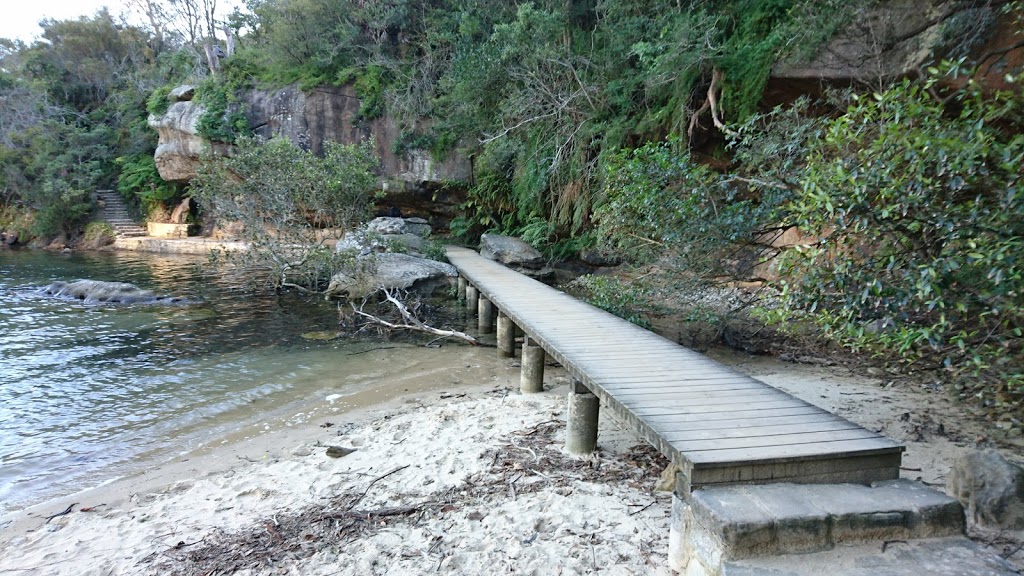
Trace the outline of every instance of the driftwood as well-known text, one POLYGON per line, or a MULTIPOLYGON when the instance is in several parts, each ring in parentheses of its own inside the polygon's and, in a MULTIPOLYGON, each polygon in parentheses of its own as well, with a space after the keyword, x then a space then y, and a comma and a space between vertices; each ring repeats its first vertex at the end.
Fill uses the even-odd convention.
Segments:
POLYGON ((351 303, 354 313, 374 324, 391 329, 417 331, 432 334, 444 338, 457 338, 478 347, 481 343, 475 338, 463 332, 452 330, 444 330, 432 327, 426 324, 414 315, 402 301, 398 299, 392 291, 387 289, 381 289, 386 299, 397 309, 402 319, 402 323, 391 322, 365 312, 359 307, 351 303))

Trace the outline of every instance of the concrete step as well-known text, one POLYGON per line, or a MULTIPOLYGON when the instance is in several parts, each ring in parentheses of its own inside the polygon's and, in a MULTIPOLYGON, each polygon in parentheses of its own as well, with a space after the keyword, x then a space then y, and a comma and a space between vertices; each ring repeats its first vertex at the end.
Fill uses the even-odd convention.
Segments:
POLYGON ((962 537, 965 527, 964 512, 958 501, 920 483, 902 479, 878 482, 870 486, 849 484, 815 485, 778 484, 729 486, 694 491, 687 500, 675 497, 673 507, 671 561, 676 569, 687 565, 686 575, 720 574, 727 562, 794 554, 807 554, 828 551, 842 545, 874 542, 876 549, 885 541, 946 537, 962 537))
POLYGON ((867 575, 906 576, 1013 576, 1020 575, 1009 563, 993 551, 964 537, 949 537, 905 541, 899 540, 880 543, 841 545, 831 550, 812 554, 789 555, 725 562, 720 576, 863 576, 867 575))

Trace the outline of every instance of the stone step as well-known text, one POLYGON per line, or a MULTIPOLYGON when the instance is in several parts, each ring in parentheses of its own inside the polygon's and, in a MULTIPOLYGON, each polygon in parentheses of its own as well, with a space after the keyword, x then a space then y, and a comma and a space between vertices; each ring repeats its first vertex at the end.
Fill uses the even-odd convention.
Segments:
POLYGON ((726 562, 782 555, 815 553, 831 550, 839 545, 896 540, 962 536, 965 528, 964 512, 958 501, 920 483, 902 479, 878 482, 868 486, 849 484, 777 484, 730 486, 696 490, 685 500, 675 497, 673 507, 671 560, 674 566, 701 566, 702 571, 684 572, 688 574, 719 574, 726 562))
POLYGON ((858 576, 871 575, 904 576, 1008 576, 1020 574, 1009 563, 992 550, 963 537, 949 537, 928 539, 887 541, 882 543, 840 545, 829 551, 810 554, 789 555, 725 562, 720 576, 858 576))

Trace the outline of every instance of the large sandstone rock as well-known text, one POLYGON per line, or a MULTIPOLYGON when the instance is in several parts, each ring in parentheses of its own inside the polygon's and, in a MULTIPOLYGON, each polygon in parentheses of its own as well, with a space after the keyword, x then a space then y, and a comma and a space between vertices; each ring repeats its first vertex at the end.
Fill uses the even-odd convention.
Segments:
POLYGON ((158 144, 154 158, 160 177, 167 181, 186 183, 195 177, 203 155, 212 148, 215 153, 226 154, 230 146, 220 143, 210 143, 197 133, 197 124, 205 109, 192 101, 194 90, 192 86, 185 85, 174 89, 168 97, 172 102, 165 113, 161 116, 149 115, 148 125, 158 132, 158 144))
POLYGON ((451 287, 458 274, 457 270, 449 264, 401 253, 380 253, 359 257, 355 267, 356 271, 339 272, 333 276, 327 291, 327 298, 346 297, 352 299, 361 298, 381 288, 387 289, 410 290, 428 296, 438 289, 451 287))
POLYGON ((373 252, 408 252, 421 256, 426 246, 426 238, 431 234, 431 227, 424 218, 379 217, 368 223, 365 228, 349 231, 336 243, 335 248, 337 252, 354 251, 361 257, 373 252))
MULTIPOLYGON (((327 143, 333 141, 348 144, 362 142, 372 138, 382 167, 381 187, 385 193, 382 206, 397 209, 402 215, 430 217, 445 223, 456 214, 457 207, 463 200, 462 188, 450 184, 472 180, 472 166, 469 157, 453 151, 444 159, 436 160, 426 151, 413 149, 395 153, 403 131, 388 116, 363 122, 358 116, 360 100, 351 86, 318 88, 307 93, 291 86, 273 91, 253 90, 244 96, 242 108, 256 134, 266 137, 282 136, 315 153, 322 153, 327 143)), ((149 125, 159 133, 159 143, 155 158, 162 178, 169 181, 186 182, 194 177, 203 153, 210 144, 196 134, 196 126, 205 109, 192 101, 194 90, 188 85, 171 92, 172 105, 162 117, 150 116, 149 125)), ((214 152, 226 153, 230 147, 216 144, 214 152)))
POLYGON ((961 502, 971 520, 977 524, 985 527, 1016 530, 1024 529, 1024 468, 1007 460, 997 451, 989 449, 982 451, 971 451, 956 461, 947 480, 946 491, 961 502))
POLYGON ((321 154, 327 142, 356 143, 372 138, 382 169, 383 206, 397 208, 403 216, 430 217, 445 223, 456 215, 458 206, 463 200, 461 188, 450 183, 471 181, 472 167, 469 157, 453 151, 444 158, 436 161, 427 151, 412 149, 396 153, 402 132, 393 119, 386 117, 365 121, 358 117, 360 101, 352 86, 321 87, 307 93, 291 86, 274 91, 254 90, 245 97, 245 112, 256 133, 264 137, 285 136, 305 148, 321 154))
POLYGON ((551 281, 555 275, 552 269, 546 266, 547 262, 543 255, 529 244, 518 238, 493 234, 482 234, 480 244, 480 252, 483 257, 497 261, 518 272, 541 281, 551 281))
POLYGON ((430 235, 432 230, 426 219, 420 218, 379 217, 370 221, 367 225, 367 230, 384 235, 397 235, 410 234, 425 238, 430 235))
POLYGON ((174 303, 183 302, 182 298, 175 297, 159 296, 148 290, 142 289, 129 283, 88 280, 77 280, 72 282, 57 281, 42 289, 43 293, 54 296, 82 300, 88 303, 113 303, 126 304, 149 303, 174 303))
POLYGON ((994 89, 1006 89, 1005 73, 1018 74, 1024 62, 1024 47, 1017 46, 1019 25, 1012 14, 1003 14, 998 5, 950 0, 887 0, 864 5, 842 29, 810 58, 798 54, 789 60, 778 63, 773 67, 766 95, 768 104, 790 101, 800 94, 820 94, 824 86, 846 86, 856 82, 876 83, 907 76, 915 76, 926 67, 945 58, 954 61, 968 54, 975 58, 987 54, 986 65, 975 79, 994 89))
POLYGON ((546 261, 542 254, 528 243, 518 238, 493 234, 482 234, 480 244, 480 254, 486 258, 498 261, 510 267, 519 268, 539 269, 543 267, 546 261))

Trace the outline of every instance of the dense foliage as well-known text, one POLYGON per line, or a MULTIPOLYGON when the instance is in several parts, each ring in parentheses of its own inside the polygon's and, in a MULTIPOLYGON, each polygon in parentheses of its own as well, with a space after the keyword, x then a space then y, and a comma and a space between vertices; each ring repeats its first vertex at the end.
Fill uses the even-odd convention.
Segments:
POLYGON ((819 241, 786 255, 787 301, 790 310, 806 311, 828 333, 855 346, 900 354, 906 361, 926 356, 941 361, 950 371, 994 378, 995 389, 1024 392, 1024 178, 1024 100, 1020 92, 987 94, 972 85, 945 101, 936 99, 923 85, 907 82, 886 91, 856 98, 843 115, 833 120, 811 150, 800 190, 786 205, 789 217, 804 229, 820 235, 819 241))
POLYGON ((271 286, 320 287, 335 264, 332 252, 320 249, 322 227, 348 225, 365 215, 374 167, 368 147, 330 147, 323 161, 282 140, 251 140, 239 94, 250 87, 296 83, 302 88, 349 84, 360 98, 359 121, 386 115, 397 124, 396 154, 416 147, 441 157, 457 149, 473 158, 474 175, 452 232, 469 240, 488 229, 517 234, 556 257, 598 244, 659 270, 659 291, 588 279, 577 286, 597 302, 627 316, 655 292, 659 298, 723 280, 780 276, 781 305, 764 316, 785 327, 804 322, 855 348, 939 367, 983 383, 1007 402, 1019 400, 1022 387, 1024 256, 1020 172, 1024 151, 1020 80, 1007 77, 1005 93, 984 92, 958 74, 999 11, 1021 14, 1022 2, 968 3, 939 30, 943 46, 960 61, 911 81, 880 77, 852 91, 766 110, 761 99, 773 65, 811 56, 840 28, 864 17, 872 0, 689 0, 656 3, 639 0, 363 0, 339 3, 310 0, 249 0, 248 9, 216 22, 208 0, 137 0, 150 26, 128 26, 104 12, 80 20, 43 23, 43 40, 30 45, 0 41, 0 186, 6 217, 41 234, 73 231, 89 211, 91 189, 114 186, 146 207, 175 200, 181 189, 160 182, 151 158, 155 138, 144 117, 166 111, 171 87, 186 82, 197 86, 195 100, 206 108, 197 130, 210 141, 237 144, 237 155, 210 164, 193 187, 209 213, 239 220, 255 247, 248 268, 262 271, 271 286), (797 232, 804 244, 788 251, 768 245, 783 232, 797 232))
POLYGON ((146 125, 145 103, 152 89, 164 83, 172 54, 157 42, 151 31, 122 23, 105 10, 90 17, 64 21, 43 20, 41 39, 30 45, 0 39, 0 187, 4 204, 24 206, 35 213, 30 232, 39 236, 77 233, 93 207, 92 192, 99 188, 116 188, 122 168, 132 170, 141 156, 152 156, 156 135, 146 125))

